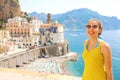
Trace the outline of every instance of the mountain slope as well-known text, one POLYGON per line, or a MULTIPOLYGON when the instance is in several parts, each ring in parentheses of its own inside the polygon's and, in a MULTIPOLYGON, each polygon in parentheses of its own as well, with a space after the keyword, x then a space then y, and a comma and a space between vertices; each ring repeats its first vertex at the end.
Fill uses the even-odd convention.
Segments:
MULTIPOLYGON (((94 18, 99 19, 103 24, 103 26, 105 30, 109 30, 114 29, 114 30, 116 29, 120 29, 120 20, 115 17, 110 17, 101 15, 98 13, 89 9, 85 8, 80 8, 82 9, 77 9, 70 11, 66 12, 66 13, 51 15, 52 21, 53 21, 57 20, 58 22, 63 24, 65 29, 68 28, 66 29, 71 29, 75 28, 80 29, 85 29, 85 27, 84 27, 89 19, 94 18)), ((30 13, 31 18, 32 16, 36 16, 41 20, 44 22, 46 22, 47 15, 44 13, 40 13, 40 14, 35 12, 34 13, 30 13)))
POLYGON ((11 18, 16 16, 20 16, 21 12, 20 5, 18 0, 0 0, 0 21, 7 21, 8 18, 11 18))

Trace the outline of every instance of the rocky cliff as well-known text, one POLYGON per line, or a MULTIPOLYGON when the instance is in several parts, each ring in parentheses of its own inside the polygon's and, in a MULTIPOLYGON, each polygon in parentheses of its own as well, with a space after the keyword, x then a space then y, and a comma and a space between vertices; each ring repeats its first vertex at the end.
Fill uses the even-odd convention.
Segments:
POLYGON ((7 21, 8 18, 11 18, 15 16, 19 16, 21 13, 20 5, 18 0, 0 0, 0 20, 5 21, 7 21))

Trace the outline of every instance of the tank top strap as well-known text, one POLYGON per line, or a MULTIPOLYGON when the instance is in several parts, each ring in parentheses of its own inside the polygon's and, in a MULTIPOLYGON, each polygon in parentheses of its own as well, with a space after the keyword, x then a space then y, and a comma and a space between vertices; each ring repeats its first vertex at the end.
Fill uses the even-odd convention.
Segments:
POLYGON ((99 45, 97 40, 97 42, 95 47, 96 49, 99 45))
POLYGON ((88 49, 88 42, 86 45, 86 49, 88 49))
MULTIPOLYGON (((95 46, 96 49, 99 45, 98 40, 95 46)), ((89 39, 86 45, 86 49, 88 49, 89 39)))
POLYGON ((88 48, 89 40, 88 39, 86 44, 85 46, 87 50, 88 48))

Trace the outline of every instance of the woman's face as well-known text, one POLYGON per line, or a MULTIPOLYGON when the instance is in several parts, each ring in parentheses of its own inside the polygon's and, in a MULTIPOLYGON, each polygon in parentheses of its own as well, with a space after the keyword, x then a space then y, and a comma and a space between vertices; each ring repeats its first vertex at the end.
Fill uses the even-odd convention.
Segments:
POLYGON ((98 38, 98 33, 100 33, 100 31, 99 26, 97 21, 91 20, 91 22, 90 20, 86 26, 86 31, 87 35, 91 38, 98 38))

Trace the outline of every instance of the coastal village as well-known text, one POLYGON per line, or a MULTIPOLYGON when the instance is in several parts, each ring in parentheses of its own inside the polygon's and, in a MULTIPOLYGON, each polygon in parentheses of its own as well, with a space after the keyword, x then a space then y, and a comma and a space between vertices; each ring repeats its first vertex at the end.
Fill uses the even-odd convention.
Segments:
POLYGON ((36 18, 38 17, 33 17, 28 23, 28 20, 26 18, 16 17, 8 19, 6 25, 5 23, 6 27, 6 28, 2 30, 0 30, 0 53, 6 53, 8 52, 6 51, 13 50, 16 48, 22 49, 29 48, 33 48, 37 46, 37 47, 40 46, 45 46, 52 45, 58 43, 64 42, 64 38, 63 25, 58 23, 56 20, 53 24, 51 21, 51 18, 49 13, 47 16, 47 20, 45 24, 42 24, 44 23, 36 18))
POLYGON ((53 21, 52 20, 51 14, 49 12, 46 16, 46 23, 41 20, 39 20, 36 16, 32 17, 31 18, 27 12, 22 12, 20 8, 19 0, 0 0, 0 48, 0 80, 48 80, 79 80, 82 78, 73 76, 65 66, 67 61, 76 61, 78 57, 77 53, 75 52, 71 52, 69 49, 69 42, 68 40, 64 38, 64 25, 59 23, 57 20, 53 21))
MULTIPOLYGON (((51 20, 51 16, 49 12, 47 15, 46 23, 44 23, 41 21, 36 17, 32 17, 30 21, 29 21, 25 18, 19 17, 19 16, 11 18, 9 18, 5 24, 5 28, 1 30, 0 31, 0 67, 5 68, 11 68, 17 70, 17 69, 28 70, 28 71, 49 73, 52 74, 52 73, 57 74, 66 74, 64 68, 65 67, 63 63, 69 60, 73 60, 73 61, 77 60, 77 54, 69 51, 69 45, 68 40, 64 39, 64 32, 63 25, 58 22, 57 20, 53 22, 51 20)), ((42 79, 45 80, 47 79, 42 79)), ((60 79, 55 79, 58 80, 60 79)), ((3 68, 2 70, 4 70, 3 68)))
POLYGON ((33 17, 28 23, 28 20, 26 18, 16 17, 8 19, 6 24, 6 28, 2 30, 0 30, 0 55, 2 56, 6 56, 13 52, 14 53, 21 51, 25 51, 24 52, 36 49, 39 49, 39 56, 37 57, 44 57, 59 56, 63 55, 67 53, 68 53, 69 49, 68 48, 68 41, 64 39, 63 25, 58 23, 56 20, 53 24, 51 21, 51 17, 48 13, 46 22, 44 25, 43 22, 37 19, 37 17, 33 17))

